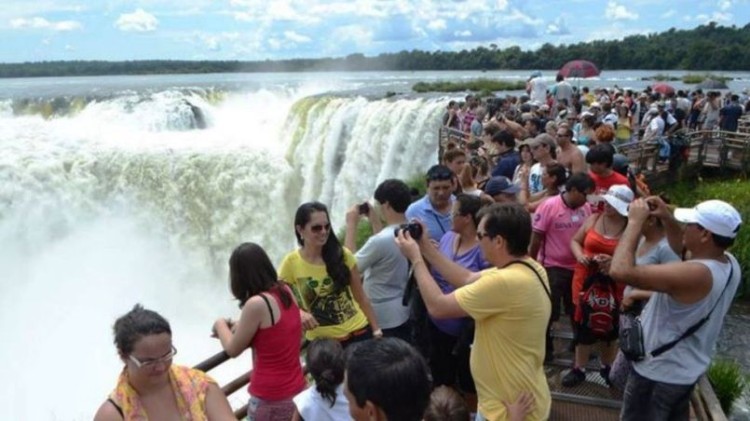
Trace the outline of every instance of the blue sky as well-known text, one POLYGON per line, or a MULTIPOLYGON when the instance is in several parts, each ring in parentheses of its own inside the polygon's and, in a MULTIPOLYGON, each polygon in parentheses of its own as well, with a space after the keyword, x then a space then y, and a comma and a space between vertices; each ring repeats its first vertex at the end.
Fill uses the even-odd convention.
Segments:
POLYGON ((660 32, 670 28, 687 29, 712 21, 722 25, 745 26, 750 20, 750 0, 690 0, 684 1, 646 0, 547 0, 467 0, 331 0, 9 0, 0 0, 0 62, 56 60, 125 60, 148 59, 228 60, 257 60, 308 57, 342 56, 353 53, 369 55, 415 49, 432 50, 459 50, 494 44, 501 48, 517 45, 524 49, 535 49, 547 42, 557 45, 600 39, 620 39, 628 35, 660 32))

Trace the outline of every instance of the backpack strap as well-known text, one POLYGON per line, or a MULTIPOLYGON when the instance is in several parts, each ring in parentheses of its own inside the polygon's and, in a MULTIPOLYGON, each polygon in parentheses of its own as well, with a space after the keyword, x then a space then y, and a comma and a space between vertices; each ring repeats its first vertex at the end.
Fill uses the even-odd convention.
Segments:
POLYGON ((527 267, 536 275, 546 294, 552 303, 552 298, 551 293, 547 286, 544 282, 540 274, 532 265, 525 261, 521 260, 514 260, 507 264, 503 268, 510 266, 517 263, 527 267))
POLYGON ((268 299, 265 295, 266 294, 259 294, 260 296, 265 302, 268 308, 270 314, 271 320, 271 326, 275 325, 275 319, 274 317, 272 308, 268 299))
POLYGON ((651 356, 656 357, 671 349, 684 339, 692 335, 704 325, 708 320, 710 316, 721 301, 723 296, 731 282, 734 268, 734 262, 730 257, 730 272, 726 284, 719 297, 707 315, 694 324, 689 328, 678 338, 670 342, 659 347, 650 353, 651 356))

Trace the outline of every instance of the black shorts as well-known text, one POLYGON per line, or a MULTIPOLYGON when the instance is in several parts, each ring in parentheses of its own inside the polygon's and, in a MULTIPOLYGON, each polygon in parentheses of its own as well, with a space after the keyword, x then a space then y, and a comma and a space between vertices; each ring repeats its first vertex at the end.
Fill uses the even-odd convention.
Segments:
POLYGON ((576 323, 576 335, 575 340, 576 344, 587 345, 592 345, 598 342, 604 342, 608 344, 618 339, 619 335, 618 329, 613 329, 613 331, 603 337, 595 335, 592 331, 580 323, 576 323))

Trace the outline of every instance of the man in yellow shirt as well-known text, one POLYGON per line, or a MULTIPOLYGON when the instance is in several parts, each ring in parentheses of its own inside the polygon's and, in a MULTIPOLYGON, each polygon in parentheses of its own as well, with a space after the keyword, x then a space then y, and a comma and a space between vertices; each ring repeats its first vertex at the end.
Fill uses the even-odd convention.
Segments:
POLYGON ((471 355, 471 370, 477 387, 479 420, 500 421, 510 418, 505 402, 514 402, 527 393, 535 399, 533 407, 526 419, 544 420, 549 417, 551 398, 543 367, 546 331, 551 311, 548 280, 544 269, 527 255, 531 232, 530 214, 520 205, 507 203, 493 205, 480 211, 480 221, 477 232, 483 254, 494 267, 480 272, 471 272, 446 258, 423 236, 418 245, 406 232, 399 232, 396 240, 405 256, 411 261, 420 291, 429 313, 436 318, 472 317, 477 324, 471 355), (429 272, 425 260, 457 288, 452 294, 443 294, 429 272))

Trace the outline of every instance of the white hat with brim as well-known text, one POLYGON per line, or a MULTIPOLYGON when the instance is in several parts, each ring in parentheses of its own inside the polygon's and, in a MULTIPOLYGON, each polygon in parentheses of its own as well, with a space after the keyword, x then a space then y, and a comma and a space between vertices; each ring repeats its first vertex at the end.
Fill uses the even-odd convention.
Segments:
POLYGON ((629 205, 633 201, 634 197, 633 191, 626 185, 619 184, 611 186, 605 194, 600 196, 594 195, 590 196, 590 201, 600 202, 601 201, 605 201, 617 211, 621 215, 627 217, 629 205))
POLYGON ((729 238, 735 238, 739 231, 742 220, 740 214, 734 207, 727 203, 719 200, 710 200, 702 202, 693 208, 679 208, 675 209, 674 214, 675 219, 683 223, 691 223, 699 225, 708 231, 719 236, 729 238))

